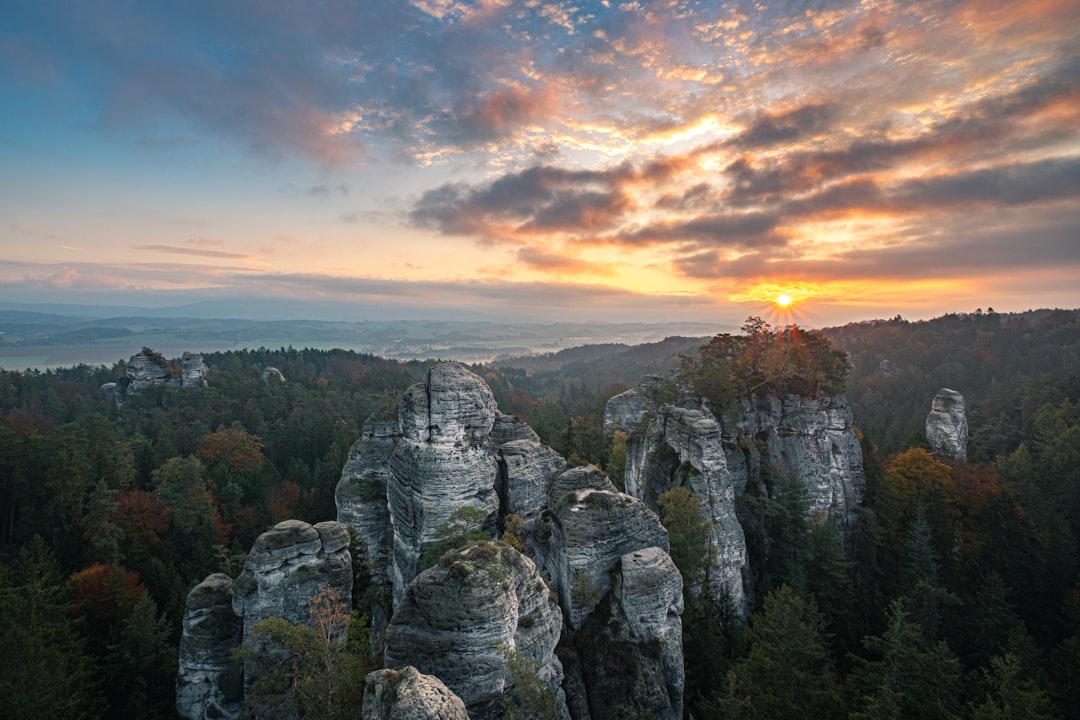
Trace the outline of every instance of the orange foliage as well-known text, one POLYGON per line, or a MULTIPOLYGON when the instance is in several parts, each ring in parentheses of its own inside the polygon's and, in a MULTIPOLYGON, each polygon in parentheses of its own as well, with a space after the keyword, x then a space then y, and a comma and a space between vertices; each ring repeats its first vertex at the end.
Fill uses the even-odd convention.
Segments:
POLYGON ((906 451, 890 456, 886 464, 884 474, 885 484, 897 499, 906 506, 925 498, 935 489, 950 491, 952 482, 950 466, 934 457, 931 453, 923 448, 912 448, 906 451))
POLYGON ((98 563, 72 575, 70 581, 74 590, 75 603, 79 606, 95 620, 105 620, 117 616, 127 616, 140 601, 146 589, 137 574, 115 565, 98 563))
POLYGON ((222 427, 215 431, 202 436, 198 439, 195 454, 201 461, 209 467, 224 461, 234 470, 240 472, 252 472, 258 469, 263 462, 262 443, 260 438, 247 432, 241 428, 235 426, 227 428, 222 427))
POLYGON ((171 521, 172 509, 159 500, 154 494, 139 490, 114 493, 112 499, 117 504, 109 521, 125 532, 127 542, 130 546, 137 547, 146 552, 153 552, 158 548, 161 538, 168 531, 171 521))

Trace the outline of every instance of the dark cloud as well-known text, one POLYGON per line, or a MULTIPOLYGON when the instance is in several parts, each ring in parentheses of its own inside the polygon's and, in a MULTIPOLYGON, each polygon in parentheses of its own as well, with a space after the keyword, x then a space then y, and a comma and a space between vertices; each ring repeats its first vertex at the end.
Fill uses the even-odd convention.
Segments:
POLYGON ((784 113, 766 115, 756 118, 746 130, 730 142, 744 149, 756 148, 791 142, 816 133, 829 129, 829 123, 836 113, 836 108, 829 104, 809 104, 784 113))

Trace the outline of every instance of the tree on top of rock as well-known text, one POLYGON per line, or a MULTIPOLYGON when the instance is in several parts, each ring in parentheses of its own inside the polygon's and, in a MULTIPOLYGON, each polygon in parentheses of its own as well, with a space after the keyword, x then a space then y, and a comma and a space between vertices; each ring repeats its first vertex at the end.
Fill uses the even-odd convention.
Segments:
POLYGON ((720 334, 699 349, 696 356, 683 358, 682 373, 696 393, 708 398, 717 408, 727 404, 737 396, 780 395, 796 394, 806 397, 819 397, 824 394, 836 394, 843 391, 849 371, 846 354, 833 348, 824 335, 792 325, 776 329, 759 317, 750 317, 742 327, 743 335, 720 334))

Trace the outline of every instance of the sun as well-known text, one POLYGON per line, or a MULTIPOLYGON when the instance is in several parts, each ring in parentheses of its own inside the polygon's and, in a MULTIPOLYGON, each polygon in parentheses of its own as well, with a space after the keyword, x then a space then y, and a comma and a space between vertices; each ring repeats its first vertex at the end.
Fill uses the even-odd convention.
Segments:
POLYGON ((782 308, 787 308, 791 306, 793 302, 793 298, 789 295, 784 292, 776 297, 774 301, 776 305, 782 308))

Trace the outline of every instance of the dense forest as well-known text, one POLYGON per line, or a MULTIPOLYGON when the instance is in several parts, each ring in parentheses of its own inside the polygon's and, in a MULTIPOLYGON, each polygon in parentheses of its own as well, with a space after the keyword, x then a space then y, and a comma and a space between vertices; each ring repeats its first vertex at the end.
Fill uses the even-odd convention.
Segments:
MULTIPOLYGON (((571 460, 613 470, 621 460, 601 429, 605 400, 649 374, 680 377, 721 399, 732 377, 757 392, 833 392, 844 382, 862 440, 867 486, 856 538, 848 554, 810 518, 798 491, 752 500, 763 515, 769 556, 748 623, 735 619, 721 598, 685 597, 686 709, 695 718, 949 718, 1069 717, 1080 699, 1080 312, 1061 311, 1000 315, 988 310, 913 323, 898 318, 812 332, 750 324, 746 335, 674 339, 643 346, 593 346, 470 368, 488 380, 502 410, 526 418, 547 444, 571 460), (970 428, 969 462, 942 461, 929 452, 922 431, 931 398, 943 386, 965 395, 970 428)), ((0 372, 0 654, 0 685, 6 717, 171 718, 181 617, 186 592, 210 572, 237 574, 256 535, 287 517, 313 521, 334 518, 334 487, 364 419, 422 377, 429 363, 400 363, 350 351, 260 350, 206 354, 208 388, 154 387, 116 402, 98 389, 123 375, 125 367, 76 367, 44 372, 0 372), (279 368, 286 381, 262 378, 270 366, 279 368)), ((673 494, 660 505, 677 566, 689 580, 702 566, 700 515, 687 499, 673 494)))

